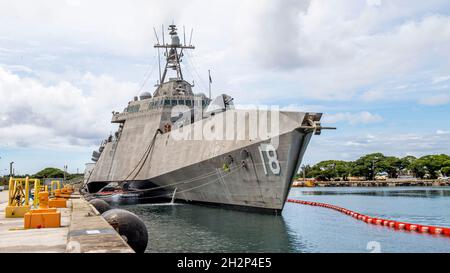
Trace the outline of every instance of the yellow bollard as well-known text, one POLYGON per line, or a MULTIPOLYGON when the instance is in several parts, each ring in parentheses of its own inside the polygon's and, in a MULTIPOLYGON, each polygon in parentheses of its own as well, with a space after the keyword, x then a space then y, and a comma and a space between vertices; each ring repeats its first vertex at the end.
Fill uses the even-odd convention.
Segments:
POLYGON ((67 203, 66 199, 62 198, 51 198, 53 199, 49 199, 48 204, 49 207, 52 208, 65 208, 67 207, 67 203))
MULTIPOLYGON (((49 199, 48 204, 50 208, 66 208, 67 206, 67 201, 62 197, 70 197, 66 195, 61 193, 61 188, 60 190, 59 188, 54 190, 54 198, 49 199)), ((56 181, 58 184, 59 185, 59 181, 56 181)))
MULTIPOLYGON (((39 208, 29 211, 24 214, 24 229, 57 228, 61 226, 61 213, 55 208, 51 208, 55 199, 49 199, 49 192, 47 191, 48 187, 44 186, 45 191, 38 192, 37 196, 39 200, 39 208)), ((60 207, 65 207, 65 203, 64 206, 61 205, 60 207)))
POLYGON ((39 192, 39 208, 41 209, 45 209, 49 207, 49 203, 48 205, 49 199, 49 193, 46 191, 42 192, 39 192))

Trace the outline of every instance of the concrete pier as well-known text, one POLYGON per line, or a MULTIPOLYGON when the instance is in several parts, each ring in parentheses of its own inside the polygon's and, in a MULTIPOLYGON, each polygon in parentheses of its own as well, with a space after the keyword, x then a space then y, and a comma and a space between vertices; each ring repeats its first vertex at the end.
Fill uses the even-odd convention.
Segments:
POLYGON ((30 229, 24 229, 24 218, 5 218, 5 208, 7 204, 8 192, 4 191, 0 193, 0 252, 17 253, 62 253, 67 252, 74 253, 107 253, 111 252, 132 253, 134 252, 123 239, 99 214, 89 203, 74 193, 67 203, 69 207, 57 209, 61 212, 61 223, 62 227, 58 228, 30 229))

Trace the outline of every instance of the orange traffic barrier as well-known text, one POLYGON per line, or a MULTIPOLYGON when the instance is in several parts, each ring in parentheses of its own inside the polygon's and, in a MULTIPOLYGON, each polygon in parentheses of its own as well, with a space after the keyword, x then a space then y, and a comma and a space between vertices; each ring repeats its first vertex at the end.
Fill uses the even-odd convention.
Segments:
POLYGON ((367 223, 368 224, 379 225, 384 227, 391 228, 397 230, 403 230, 425 234, 440 235, 450 236, 450 228, 416 224, 397 221, 372 217, 362 214, 343 208, 329 204, 298 200, 294 199, 288 199, 287 201, 289 202, 308 205, 312 206, 316 206, 323 207, 335 210, 350 216, 356 219, 367 223))

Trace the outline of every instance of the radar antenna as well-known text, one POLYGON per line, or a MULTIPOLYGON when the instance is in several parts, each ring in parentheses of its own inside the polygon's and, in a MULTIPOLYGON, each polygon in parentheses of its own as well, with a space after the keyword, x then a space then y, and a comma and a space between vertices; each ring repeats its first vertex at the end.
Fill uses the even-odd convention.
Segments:
POLYGON ((178 35, 176 25, 172 24, 168 28, 171 39, 170 44, 164 42, 164 30, 162 35, 163 39, 162 45, 157 38, 157 43, 154 47, 159 49, 163 47, 166 51, 165 54, 166 60, 166 64, 162 75, 160 78, 160 84, 164 83, 167 73, 169 69, 175 70, 177 73, 177 79, 183 80, 183 74, 181 68, 181 63, 183 55, 183 49, 195 49, 195 47, 191 45, 182 44, 178 35))

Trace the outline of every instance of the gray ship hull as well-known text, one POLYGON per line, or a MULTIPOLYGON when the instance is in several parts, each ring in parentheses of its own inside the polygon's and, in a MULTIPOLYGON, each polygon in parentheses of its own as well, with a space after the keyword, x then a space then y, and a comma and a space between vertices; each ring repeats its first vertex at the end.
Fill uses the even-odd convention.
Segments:
MULTIPOLYGON (((264 138, 251 139, 247 135, 246 139, 238 141, 234 140, 173 140, 169 133, 156 136, 151 151, 142 165, 135 171, 130 173, 142 159, 146 145, 136 145, 151 142, 152 138, 151 130, 145 129, 145 120, 133 119, 128 125, 133 127, 133 134, 123 134, 120 141, 112 142, 107 144, 88 182, 89 191, 94 192, 110 182, 125 182, 134 190, 142 193, 149 199, 165 198, 170 200, 173 196, 178 201, 226 206, 244 209, 278 212, 283 209, 293 179, 299 167, 314 130, 305 125, 306 117, 320 119, 320 114, 313 114, 290 112, 280 112, 279 118, 280 125, 279 134, 268 135, 264 138), (271 144, 277 143, 275 150, 265 153, 261 148, 271 144)), ((235 114, 240 110, 233 110, 218 114, 215 118, 235 114)), ((234 130, 242 130, 248 134, 249 128, 235 128, 234 130)), ((189 126, 195 127, 195 123, 189 126)))
POLYGON ((299 130, 280 136, 281 144, 277 152, 281 169, 279 176, 266 176, 262 159, 259 155, 259 147, 261 143, 256 143, 245 148, 252 155, 244 159, 240 158, 240 149, 163 175, 150 180, 157 185, 165 185, 176 184, 169 187, 166 196, 170 199, 175 192, 175 200, 185 202, 221 206, 243 210, 280 213, 283 208, 291 187, 292 182, 301 161, 307 145, 313 133, 304 133, 299 130), (235 159, 227 171, 218 167, 223 162, 223 158, 229 156, 235 159))

